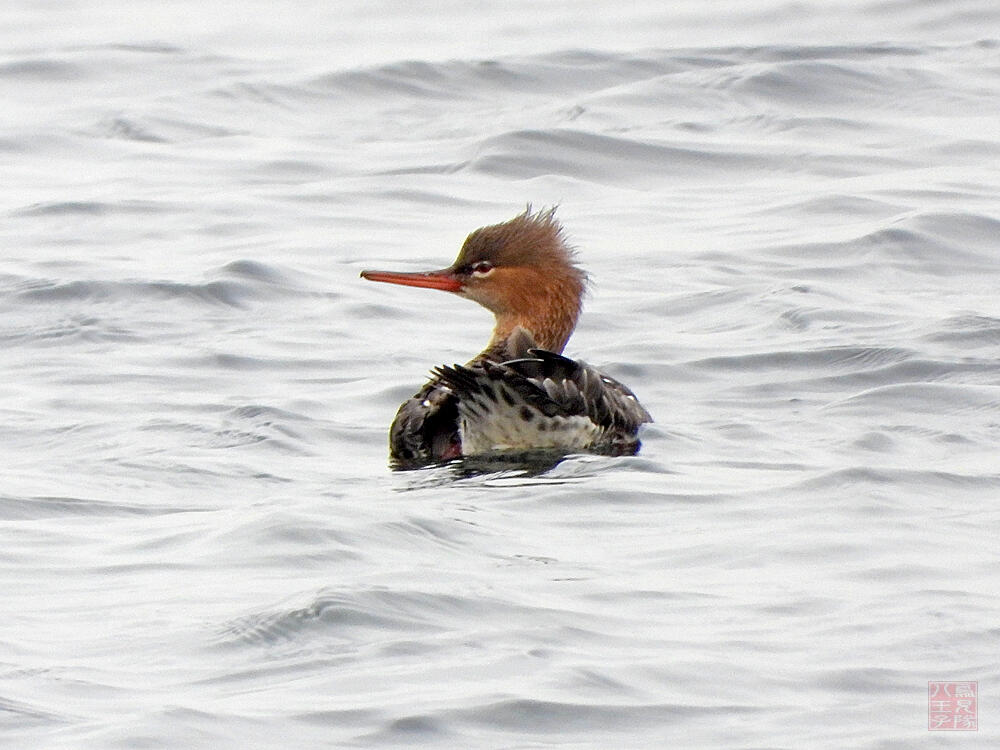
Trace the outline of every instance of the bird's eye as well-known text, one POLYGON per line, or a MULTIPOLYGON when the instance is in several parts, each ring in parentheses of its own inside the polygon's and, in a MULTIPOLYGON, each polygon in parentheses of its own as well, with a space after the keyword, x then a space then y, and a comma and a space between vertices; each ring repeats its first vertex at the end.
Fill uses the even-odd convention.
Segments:
POLYGON ((480 261, 472 264, 471 270, 474 275, 480 276, 484 276, 490 273, 494 267, 492 263, 488 261, 480 261))

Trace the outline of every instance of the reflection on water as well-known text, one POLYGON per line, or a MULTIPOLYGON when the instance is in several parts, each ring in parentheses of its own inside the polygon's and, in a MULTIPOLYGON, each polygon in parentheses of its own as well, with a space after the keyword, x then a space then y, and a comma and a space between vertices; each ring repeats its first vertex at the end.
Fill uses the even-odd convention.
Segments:
POLYGON ((500 451, 490 454, 469 456, 430 466, 410 465, 400 462, 389 462, 392 468, 399 471, 425 470, 423 476, 434 475, 444 481, 450 481, 485 476, 516 476, 539 477, 544 475, 563 461, 569 454, 559 451, 543 450, 533 451, 500 451))

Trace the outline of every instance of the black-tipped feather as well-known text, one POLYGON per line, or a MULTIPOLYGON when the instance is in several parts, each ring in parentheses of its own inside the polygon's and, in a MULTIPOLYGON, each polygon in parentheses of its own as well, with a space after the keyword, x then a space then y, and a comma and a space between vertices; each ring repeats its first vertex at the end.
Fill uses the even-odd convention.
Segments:
POLYGON ((535 413, 543 420, 585 418, 593 425, 594 436, 588 449, 616 454, 634 452, 638 447, 636 432, 641 424, 653 420, 628 388, 583 362, 573 360, 546 350, 529 349, 526 357, 500 362, 481 360, 468 365, 441 366, 434 369, 435 382, 456 400, 459 415, 465 406, 468 414, 477 418, 530 421, 535 413))

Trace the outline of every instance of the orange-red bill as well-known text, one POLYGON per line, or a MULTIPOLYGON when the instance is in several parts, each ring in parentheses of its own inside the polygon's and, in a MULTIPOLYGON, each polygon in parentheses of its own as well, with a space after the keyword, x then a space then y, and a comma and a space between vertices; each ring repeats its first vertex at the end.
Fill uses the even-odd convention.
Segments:
POLYGON ((462 287, 462 283, 449 268, 437 271, 405 273, 406 272, 374 271, 361 271, 361 277, 374 281, 410 286, 437 289, 452 292, 459 292, 462 287))

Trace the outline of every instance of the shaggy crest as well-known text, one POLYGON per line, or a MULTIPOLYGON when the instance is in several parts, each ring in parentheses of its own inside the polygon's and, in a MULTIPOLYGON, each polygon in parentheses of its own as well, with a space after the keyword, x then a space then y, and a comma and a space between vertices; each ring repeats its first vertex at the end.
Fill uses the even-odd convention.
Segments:
POLYGON ((567 243, 562 226, 555 217, 555 207, 533 213, 529 203, 524 212, 505 222, 480 228, 471 233, 465 241, 453 267, 463 268, 485 260, 498 266, 511 267, 538 266, 559 266, 572 275, 583 285, 588 278, 583 270, 574 265, 576 258, 575 250, 567 243))

